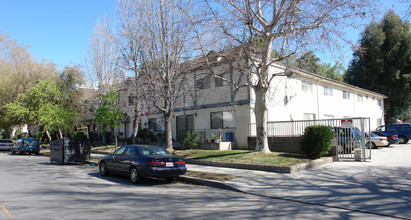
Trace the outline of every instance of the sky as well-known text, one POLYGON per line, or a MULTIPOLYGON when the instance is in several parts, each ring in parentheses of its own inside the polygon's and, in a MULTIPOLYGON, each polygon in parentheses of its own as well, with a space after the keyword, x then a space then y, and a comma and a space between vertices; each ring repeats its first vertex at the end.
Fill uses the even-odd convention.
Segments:
MULTIPOLYGON (((115 15, 115 8, 118 0, 0 0, 0 31, 21 44, 29 46, 29 52, 40 61, 44 59, 51 61, 57 64, 58 69, 62 69, 65 65, 76 64, 84 65, 84 61, 88 45, 90 35, 96 23, 98 18, 103 19, 105 15, 111 17, 115 15)), ((409 9, 410 3, 406 0, 383 0, 383 8, 393 8, 399 16, 404 17, 409 9)), ((333 56, 325 54, 316 55, 324 62, 334 63, 333 56)), ((350 34, 352 41, 357 42, 360 36, 361 30, 357 30, 350 34)), ((346 59, 342 63, 347 66, 353 51, 347 50, 345 55, 346 59)))

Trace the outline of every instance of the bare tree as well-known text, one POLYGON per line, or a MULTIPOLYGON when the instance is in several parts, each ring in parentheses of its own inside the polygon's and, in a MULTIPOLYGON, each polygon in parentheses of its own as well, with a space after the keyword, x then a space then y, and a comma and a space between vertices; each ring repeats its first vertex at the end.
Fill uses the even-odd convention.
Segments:
MULTIPOLYGON (((178 89, 178 84, 182 82, 180 76, 179 64, 187 59, 191 53, 190 28, 185 18, 185 13, 192 5, 190 1, 184 0, 152 0, 148 1, 136 0, 125 0, 120 2, 119 12, 122 30, 121 35, 123 38, 123 55, 128 63, 129 69, 135 72, 136 85, 141 84, 138 79, 144 74, 144 98, 137 89, 137 98, 142 98, 163 114, 165 126, 165 137, 168 150, 172 150, 172 142, 171 121, 176 99, 184 90, 178 89)), ((138 116, 138 110, 135 110, 136 116, 138 116)))
POLYGON ((117 17, 119 25, 116 40, 117 44, 120 49, 122 65, 124 66, 127 71, 131 71, 134 76, 134 81, 128 84, 128 86, 133 88, 134 97, 132 97, 134 104, 131 109, 133 121, 133 128, 132 143, 135 144, 137 140, 137 134, 139 129, 138 124, 141 109, 140 80, 141 72, 140 68, 141 62, 141 51, 143 43, 142 36, 143 33, 141 25, 139 10, 140 5, 134 0, 123 0, 118 2, 117 17))
POLYGON ((119 51, 112 31, 113 29, 110 19, 104 18, 103 24, 101 24, 100 19, 98 19, 95 27, 90 37, 89 41, 89 45, 86 57, 86 66, 88 70, 89 78, 91 82, 92 86, 96 86, 102 94, 107 94, 111 87, 119 82, 124 79, 124 72, 119 64, 119 51))
MULTIPOLYGON (((233 85, 237 88, 244 86, 251 87, 255 94, 254 114, 255 113, 257 141, 255 151, 269 152, 266 123, 267 123, 267 114, 266 95, 272 81, 277 76, 290 74, 287 67, 284 72, 278 73, 269 72, 271 67, 275 62, 286 61, 288 57, 305 48, 312 48, 316 45, 321 47, 328 46, 339 46, 333 43, 338 39, 344 39, 344 25, 356 26, 356 18, 364 18, 373 8, 370 1, 358 0, 326 0, 322 1, 312 0, 218 0, 205 0, 204 8, 208 11, 215 24, 225 37, 223 40, 227 46, 237 47, 245 59, 244 65, 237 67, 238 71, 245 75, 249 81, 242 85, 233 85)), ((212 64, 207 58, 206 42, 199 29, 193 28, 198 32, 197 36, 200 41, 200 45, 203 51, 203 55, 208 65, 212 64)), ((210 68, 210 72, 217 78, 221 77, 210 68)))

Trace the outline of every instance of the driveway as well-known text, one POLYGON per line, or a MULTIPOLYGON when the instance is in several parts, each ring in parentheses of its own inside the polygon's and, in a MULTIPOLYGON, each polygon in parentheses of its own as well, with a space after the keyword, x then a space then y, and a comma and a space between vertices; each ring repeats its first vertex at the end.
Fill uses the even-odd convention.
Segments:
MULTIPOLYGON (((256 171, 233 169, 210 167, 209 170, 213 172, 228 173, 241 176, 242 177, 226 182, 226 184, 247 193, 257 195, 316 205, 336 208, 365 213, 371 213, 377 216, 383 217, 384 216, 411 219, 411 144, 404 144, 402 145, 394 145, 388 148, 380 148, 372 151, 372 158, 366 162, 336 162, 319 167, 303 171, 293 174, 284 174, 256 171)), ((193 170, 207 170, 206 168, 194 165, 188 165, 188 169, 193 170)))

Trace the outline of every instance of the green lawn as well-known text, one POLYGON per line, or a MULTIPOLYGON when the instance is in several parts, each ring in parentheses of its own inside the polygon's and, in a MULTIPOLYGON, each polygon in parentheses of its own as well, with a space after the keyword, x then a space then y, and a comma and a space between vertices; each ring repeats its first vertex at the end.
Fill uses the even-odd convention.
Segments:
POLYGON ((212 150, 199 150, 190 150, 174 151, 174 154, 188 159, 201 160, 223 162, 230 162, 237 163, 254 164, 269 165, 286 166, 290 166, 310 161, 311 160, 302 155, 298 154, 293 154, 281 152, 262 153, 249 150, 230 150, 226 151, 212 150))
MULTIPOLYGON (((265 153, 255 152, 251 150, 229 150, 225 151, 215 150, 206 150, 195 149, 191 150, 182 150, 174 151, 173 154, 189 159, 223 162, 243 163, 248 164, 274 165, 281 166, 290 166, 310 161, 311 160, 302 155, 298 154, 294 154, 281 152, 277 152, 265 153)), ((114 146, 108 145, 107 146, 93 147, 92 150, 111 152, 114 150, 114 146)))

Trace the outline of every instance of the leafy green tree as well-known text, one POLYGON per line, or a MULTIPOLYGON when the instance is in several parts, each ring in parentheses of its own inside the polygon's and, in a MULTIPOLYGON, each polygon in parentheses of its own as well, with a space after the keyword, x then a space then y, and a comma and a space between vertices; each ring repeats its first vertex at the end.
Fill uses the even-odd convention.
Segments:
POLYGON ((28 124, 31 130, 43 128, 51 142, 51 138, 48 129, 52 129, 57 128, 62 138, 61 127, 66 129, 73 116, 69 108, 62 105, 63 94, 54 82, 46 81, 41 81, 37 84, 32 86, 29 90, 24 93, 19 95, 15 101, 6 105, 7 115, 14 125, 28 124))
POLYGON ((43 132, 49 131, 51 132, 58 131, 59 133, 60 138, 63 138, 62 131, 62 130, 66 130, 69 129, 70 125, 71 125, 74 118, 74 114, 75 114, 70 108, 66 108, 61 104, 46 103, 46 104, 42 106, 39 110, 39 120, 43 128, 43 132))
POLYGON ((295 65, 299 68, 315 74, 321 75, 334 80, 342 82, 343 81, 343 77, 342 72, 343 74, 344 70, 341 66, 337 64, 333 66, 330 65, 332 64, 321 64, 319 58, 315 56, 314 52, 312 51, 308 51, 302 55, 294 61, 295 65))
POLYGON ((119 107, 119 95, 112 87, 108 93, 108 94, 100 96, 102 102, 99 108, 97 109, 95 117, 95 121, 102 124, 104 126, 104 130, 111 129, 112 133, 114 134, 115 142, 115 148, 117 148, 117 136, 115 132, 114 133, 114 128, 120 127, 120 120, 124 120, 124 116, 119 107))
POLYGON ((81 88, 82 84, 83 86, 85 73, 81 71, 80 66, 71 65, 65 67, 63 71, 61 72, 59 80, 57 82, 57 86, 61 89, 63 97, 61 105, 62 104, 66 109, 70 109, 72 113, 72 126, 82 126, 85 124, 82 124, 86 117, 80 113, 84 107, 82 104, 83 91, 81 88))
POLYGON ((319 74, 326 77, 337 81, 342 82, 344 81, 344 74, 345 70, 341 65, 337 64, 333 66, 332 66, 329 64, 321 64, 320 67, 319 74))
POLYGON ((27 46, 19 44, 16 41, 0 31, 0 107, 0 127, 11 133, 15 122, 11 121, 6 115, 7 114, 6 105, 15 101, 19 95, 29 90, 31 86, 37 84, 38 81, 43 80, 56 81, 58 74, 54 63, 48 61, 38 62, 27 50, 27 46))
POLYGON ((319 62, 321 60, 317 57, 316 57, 313 51, 308 51, 300 56, 299 58, 295 60, 296 66, 301 69, 305 70, 312 73, 319 74, 319 73, 321 66, 319 62))
POLYGON ((393 11, 389 11, 380 23, 372 23, 364 31, 360 40, 360 48, 355 51, 353 60, 352 60, 345 76, 345 82, 387 95, 387 99, 384 104, 385 110, 385 119, 386 123, 393 123, 397 119, 407 112, 411 103, 411 35, 409 31, 410 25, 408 21, 402 21, 393 11))

